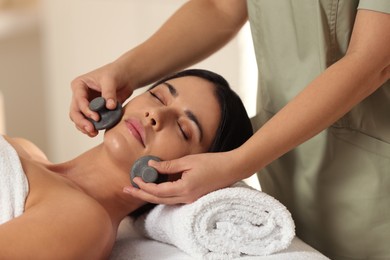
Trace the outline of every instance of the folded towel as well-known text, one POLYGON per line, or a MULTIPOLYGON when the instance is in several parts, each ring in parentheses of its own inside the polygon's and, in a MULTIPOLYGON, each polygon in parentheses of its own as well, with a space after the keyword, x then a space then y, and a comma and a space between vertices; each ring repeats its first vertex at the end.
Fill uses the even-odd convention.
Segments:
POLYGON ((6 141, 2 135, 0 135, 0 224, 8 221, 22 214, 24 211, 25 200, 29 190, 27 178, 24 172, 19 158, 14 148, 6 141))
POLYGON ((295 226, 290 213, 283 205, 271 196, 240 183, 233 186, 215 191, 200 198, 191 204, 179 205, 158 205, 143 217, 135 222, 138 229, 148 237, 155 240, 174 245, 191 256, 204 259, 224 259, 233 258, 245 255, 262 256, 271 254, 287 248, 290 244, 295 235, 295 226))

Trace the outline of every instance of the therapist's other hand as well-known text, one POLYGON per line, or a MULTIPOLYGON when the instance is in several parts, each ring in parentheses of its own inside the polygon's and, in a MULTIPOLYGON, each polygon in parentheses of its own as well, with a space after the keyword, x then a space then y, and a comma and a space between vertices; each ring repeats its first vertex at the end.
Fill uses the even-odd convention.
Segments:
POLYGON ((189 203, 193 202, 202 196, 208 193, 231 185, 241 179, 231 174, 232 170, 232 161, 229 152, 223 153, 210 153, 190 155, 175 160, 158 162, 150 161, 148 165, 156 168, 161 174, 175 174, 182 173, 181 178, 175 181, 157 184, 153 183, 144 183, 141 178, 137 177, 133 181, 141 188, 125 187, 123 191, 135 197, 151 203, 160 204, 170 204, 189 203))
POLYGON ((69 115, 72 121, 74 122, 77 129, 91 137, 97 136, 98 132, 90 121, 86 119, 86 117, 91 118, 96 121, 99 120, 99 114, 89 109, 89 102, 96 97, 101 96, 106 99, 106 107, 109 109, 114 109, 118 101, 122 103, 132 94, 133 90, 126 73, 121 71, 121 67, 114 62, 106 65, 90 72, 80 76, 73 80, 71 84, 72 94, 73 92, 69 115))

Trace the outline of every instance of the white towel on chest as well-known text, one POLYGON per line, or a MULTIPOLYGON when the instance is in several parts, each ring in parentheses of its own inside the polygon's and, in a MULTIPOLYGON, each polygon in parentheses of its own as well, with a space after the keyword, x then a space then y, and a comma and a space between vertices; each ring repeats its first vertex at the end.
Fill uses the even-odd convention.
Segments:
POLYGON ((19 158, 14 148, 0 135, 0 224, 1 224, 21 215, 24 211, 25 200, 29 190, 28 181, 23 169, 19 158))
POLYGON ((282 204, 272 197, 260 191, 253 189, 246 185, 239 184, 231 187, 215 191, 204 196, 193 203, 184 205, 158 205, 143 217, 136 221, 137 228, 143 230, 144 234, 152 239, 174 245, 193 257, 204 259, 227 259, 247 255, 261 256, 271 254, 287 248, 290 244, 295 235, 295 226, 290 213, 282 204))

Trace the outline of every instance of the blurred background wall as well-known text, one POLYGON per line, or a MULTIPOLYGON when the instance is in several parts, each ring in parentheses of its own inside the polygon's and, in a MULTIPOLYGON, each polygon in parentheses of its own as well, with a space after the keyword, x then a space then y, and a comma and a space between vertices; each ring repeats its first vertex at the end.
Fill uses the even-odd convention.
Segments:
MULTIPOLYGON (((121 54, 145 40, 179 7, 186 1, 182 0, 161 1, 157 0, 82 0, 0 0, 0 104, 4 109, 0 109, 0 131, 11 136, 22 136, 36 143, 48 156, 51 161, 58 162, 70 159, 101 141, 102 134, 92 139, 78 132, 69 118, 69 107, 71 99, 70 82, 76 77, 116 59, 121 54)), ((254 114, 255 93, 257 73, 250 37, 249 28, 247 24, 237 38, 212 57, 194 67, 209 69, 224 75, 244 101, 250 115, 254 114)))
POLYGON ((2 97, 0 104, 4 109, 0 114, 0 130, 14 136, 26 136, 44 148, 48 147, 46 120, 45 111, 45 96, 44 83, 42 69, 42 61, 43 57, 42 48, 42 40, 40 28, 38 20, 39 15, 36 1, 20 1, 0 0, 0 89, 2 97))

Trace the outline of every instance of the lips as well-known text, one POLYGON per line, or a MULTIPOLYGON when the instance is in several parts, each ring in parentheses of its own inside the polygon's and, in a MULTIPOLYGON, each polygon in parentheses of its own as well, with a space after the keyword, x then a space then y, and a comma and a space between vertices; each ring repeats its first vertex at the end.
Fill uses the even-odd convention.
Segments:
POLYGON ((145 130, 142 124, 138 120, 134 119, 126 119, 125 122, 128 129, 135 138, 145 147, 145 130))

